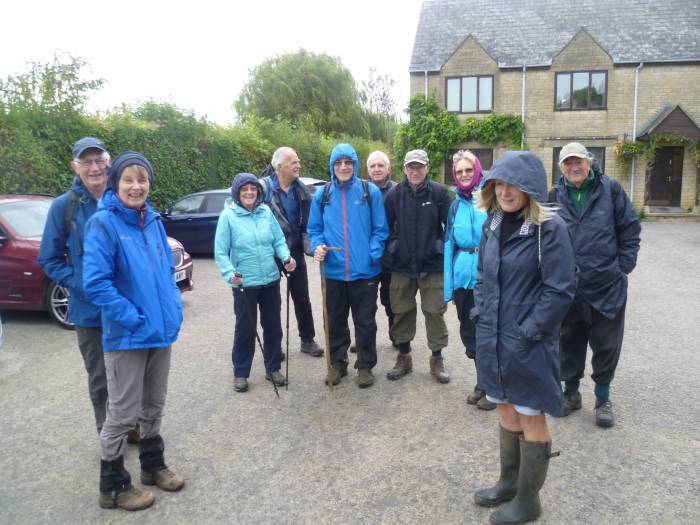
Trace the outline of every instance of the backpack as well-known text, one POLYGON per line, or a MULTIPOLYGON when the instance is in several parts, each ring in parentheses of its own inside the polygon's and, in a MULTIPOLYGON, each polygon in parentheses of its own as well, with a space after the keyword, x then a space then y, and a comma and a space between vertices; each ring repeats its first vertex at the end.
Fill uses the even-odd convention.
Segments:
MULTIPOLYGON (((372 205, 371 196, 369 192, 369 183, 365 180, 361 180, 363 193, 362 197, 363 201, 367 204, 370 209, 372 205)), ((331 181, 325 183, 321 203, 321 213, 323 213, 325 207, 329 202, 329 194, 331 185, 331 181)))

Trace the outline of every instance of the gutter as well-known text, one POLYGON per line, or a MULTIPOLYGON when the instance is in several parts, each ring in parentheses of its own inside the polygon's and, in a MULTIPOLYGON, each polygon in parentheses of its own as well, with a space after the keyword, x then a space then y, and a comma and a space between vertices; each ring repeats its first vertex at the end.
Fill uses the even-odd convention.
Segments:
MULTIPOLYGON (((645 64, 641 61, 635 70, 634 89, 633 114, 632 142, 636 141, 637 118, 638 102, 638 95, 639 73, 645 64)), ((634 187, 636 171, 636 155, 634 155, 632 161, 630 188, 630 194, 634 201, 634 187)))

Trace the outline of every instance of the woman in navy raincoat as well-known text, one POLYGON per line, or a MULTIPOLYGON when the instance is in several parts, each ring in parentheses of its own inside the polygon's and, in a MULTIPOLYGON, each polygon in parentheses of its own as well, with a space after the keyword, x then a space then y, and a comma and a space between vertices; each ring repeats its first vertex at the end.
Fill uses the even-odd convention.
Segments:
POLYGON ((489 400, 499 405, 501 473, 496 486, 475 492, 475 502, 483 506, 493 506, 509 501, 491 516, 491 524, 523 523, 537 518, 541 511, 538 493, 544 482, 551 453, 551 440, 544 413, 560 415, 563 405, 559 374, 559 331, 562 320, 574 296, 574 255, 567 227, 552 208, 544 205, 547 199, 547 176, 541 161, 529 151, 506 152, 494 164, 486 178, 478 206, 489 213, 481 239, 473 318, 476 322, 476 359, 478 384, 484 389, 489 400))

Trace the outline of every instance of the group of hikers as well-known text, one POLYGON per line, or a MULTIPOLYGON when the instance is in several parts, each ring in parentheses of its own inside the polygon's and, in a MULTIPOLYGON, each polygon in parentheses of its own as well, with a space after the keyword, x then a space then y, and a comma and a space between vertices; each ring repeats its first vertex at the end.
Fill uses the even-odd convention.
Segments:
MULTIPOLYGON (((448 188, 430 179, 428 154, 419 148, 405 153, 402 182, 392 182, 390 158, 382 151, 371 152, 366 161, 368 181, 360 179, 359 157, 351 144, 336 144, 329 157, 329 181, 313 194, 300 179, 301 160, 291 147, 278 147, 262 177, 240 172, 232 179, 231 194, 218 220, 214 250, 216 266, 232 290, 235 319, 232 355, 234 391, 246 392, 257 341, 262 350, 266 377, 276 387, 288 382, 282 371, 281 275, 287 276, 287 302, 292 297, 302 352, 320 358, 325 350, 316 342, 305 255, 321 263, 328 367, 325 383, 337 386, 348 373, 349 353, 356 353, 357 385, 366 389, 375 383, 377 294, 386 312, 391 342, 399 352, 387 379, 395 381, 412 372, 412 342, 416 336, 417 293, 425 320, 430 372, 438 383, 450 382, 441 350, 449 343, 444 315, 450 300, 455 305, 466 355, 475 361, 477 380, 466 402, 485 410, 498 409, 501 474, 495 486, 474 493, 478 506, 501 506, 490 516, 493 524, 524 523, 540 516, 539 492, 545 480, 552 446, 545 414, 564 417, 583 406, 578 384, 584 375, 587 347, 591 347, 597 426, 614 426, 610 389, 622 345, 628 274, 634 269, 640 244, 640 225, 632 204, 620 184, 604 175, 583 144, 569 143, 560 150, 559 165, 563 175, 548 194, 546 170, 537 155, 526 151, 505 151, 485 173, 477 156, 464 149, 454 154, 451 168, 457 197, 453 200, 448 188), (256 329, 259 309, 263 336, 261 342, 256 329), (354 345, 347 320, 352 313, 354 345)), ((126 151, 113 160, 101 140, 86 136, 74 143, 72 167, 76 175, 71 189, 52 202, 38 259, 48 277, 70 289, 69 312, 88 374, 89 391, 101 444, 100 507, 140 510, 153 504, 154 493, 134 487, 123 460, 126 443, 138 443, 142 484, 177 492, 186 481, 166 466, 160 427, 167 388, 171 349, 182 322, 181 297, 173 276, 172 259, 164 229, 147 197, 154 184, 153 166, 141 153, 126 151)))

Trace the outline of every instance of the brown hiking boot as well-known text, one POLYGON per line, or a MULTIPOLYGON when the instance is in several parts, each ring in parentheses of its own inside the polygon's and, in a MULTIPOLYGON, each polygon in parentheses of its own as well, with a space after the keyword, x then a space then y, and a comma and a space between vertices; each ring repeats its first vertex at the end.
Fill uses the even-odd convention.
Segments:
POLYGON ((485 410, 486 411, 495 409, 497 406, 497 404, 492 402, 487 399, 486 395, 485 395, 476 403, 476 407, 481 410, 485 410))
POLYGON ((430 356, 430 371, 431 373, 439 383, 444 384, 449 383, 450 379, 444 367, 444 360, 442 356, 430 356))
POLYGON ((358 376, 357 383, 359 388, 366 388, 371 387, 374 383, 374 377, 371 371, 371 369, 367 368, 358 368, 358 376))
POLYGON ((185 482, 184 478, 176 474, 169 469, 165 468, 152 473, 150 472, 141 471, 141 481, 143 485, 155 485, 164 491, 173 492, 179 491, 184 486, 185 482))
MULTIPOLYGON (((331 368, 331 374, 330 379, 335 387, 341 382, 341 379, 347 375, 347 362, 339 368, 331 368)), ((329 383, 329 377, 326 377, 325 384, 328 385, 329 383)))
POLYGON ((129 488, 131 489, 115 494, 100 493, 99 500, 99 506, 104 509, 121 508, 128 511, 136 511, 145 509, 151 506, 155 500, 155 496, 152 492, 146 491, 133 487, 129 488))
POLYGON ((396 362, 394 366, 387 374, 387 379, 392 380, 397 380, 404 376, 412 371, 412 355, 409 353, 399 353, 396 362))

